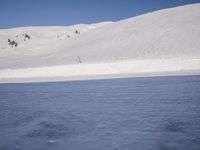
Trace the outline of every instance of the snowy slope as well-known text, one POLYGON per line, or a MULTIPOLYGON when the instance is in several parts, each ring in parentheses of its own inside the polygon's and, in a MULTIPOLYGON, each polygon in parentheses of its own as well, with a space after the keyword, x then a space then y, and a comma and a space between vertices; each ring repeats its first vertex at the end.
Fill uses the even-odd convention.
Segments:
POLYGON ((66 78, 76 76, 80 77, 98 75, 116 75, 144 73, 155 73, 175 72, 179 73, 190 72, 200 72, 200 4, 193 4, 174 8, 162 10, 113 23, 109 22, 87 25, 84 24, 66 27, 32 27, 8 29, 4 29, 0 30, 0 81, 15 78, 44 78, 53 77, 57 78, 62 77, 66 78), (12 48, 8 43, 8 38, 15 40, 19 46, 12 48), (27 33, 32 39, 24 41, 22 34, 27 33), (76 29, 79 33, 75 33, 76 29))

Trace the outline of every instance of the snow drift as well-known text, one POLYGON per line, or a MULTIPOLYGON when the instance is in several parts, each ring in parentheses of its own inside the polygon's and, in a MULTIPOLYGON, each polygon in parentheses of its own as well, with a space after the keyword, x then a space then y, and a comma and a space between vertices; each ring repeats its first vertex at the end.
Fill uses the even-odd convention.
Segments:
POLYGON ((65 27, 30 27, 7 29, 0 29, 0 82, 19 81, 37 81, 42 77, 44 81, 53 78, 55 80, 76 78, 81 79, 93 77, 100 77, 107 76, 112 77, 116 76, 118 77, 127 75, 132 76, 137 75, 165 74, 174 72, 178 74, 191 73, 200 73, 200 4, 193 4, 174 8, 162 10, 116 22, 107 22, 89 25, 83 24, 65 27), (8 39, 15 41, 18 45, 16 47, 8 44, 8 39), (25 34, 29 35, 31 39, 25 38, 25 34))

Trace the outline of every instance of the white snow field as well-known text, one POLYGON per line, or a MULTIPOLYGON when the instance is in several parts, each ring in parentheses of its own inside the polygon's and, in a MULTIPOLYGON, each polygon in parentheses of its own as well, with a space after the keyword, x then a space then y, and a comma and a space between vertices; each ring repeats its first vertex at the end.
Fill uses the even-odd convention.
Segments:
POLYGON ((28 27, 8 29, 0 29, 0 82, 15 82, 38 81, 61 80, 84 79, 121 77, 126 76, 142 76, 180 74, 200 74, 200 4, 198 3, 158 11, 116 22, 105 22, 97 24, 93 24, 89 25, 83 24, 65 27, 28 27), (8 38, 18 43, 17 47, 9 45, 8 38), (30 38, 24 36, 26 33, 30 38))

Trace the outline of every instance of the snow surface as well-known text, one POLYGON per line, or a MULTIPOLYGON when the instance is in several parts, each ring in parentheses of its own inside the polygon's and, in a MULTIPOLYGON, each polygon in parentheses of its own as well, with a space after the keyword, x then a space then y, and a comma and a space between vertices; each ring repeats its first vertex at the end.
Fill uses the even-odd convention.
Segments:
POLYGON ((7 84, 0 84, 0 149, 3 150, 200 150, 200 144, 200 76, 178 76, 174 77, 159 77, 99 80, 65 82, 43 83, 7 84))
POLYGON ((155 73, 159 74, 172 73, 183 74, 188 72, 200 74, 200 3, 162 10, 116 22, 107 22, 89 25, 83 24, 66 27, 30 27, 7 29, 0 29, 0 82, 18 81, 22 82, 27 80, 36 81, 42 78, 44 79, 53 78, 58 81, 60 78, 69 79, 76 77, 76 79, 83 79, 92 76, 100 77, 107 76, 111 77, 115 76, 119 77, 128 74, 132 76, 139 74, 143 75, 155 73), (17 42, 19 47, 12 48, 8 43, 8 38, 17 42), (26 33, 32 38, 25 41, 22 35, 26 33), (76 29, 80 34, 75 33, 76 29))

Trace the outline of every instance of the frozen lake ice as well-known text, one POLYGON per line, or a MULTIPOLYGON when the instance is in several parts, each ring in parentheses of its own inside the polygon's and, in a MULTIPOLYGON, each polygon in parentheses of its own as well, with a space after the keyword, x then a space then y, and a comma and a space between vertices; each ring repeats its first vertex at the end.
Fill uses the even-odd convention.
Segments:
POLYGON ((0 150, 90 150, 200 150, 200 76, 178 76, 176 77, 156 77, 138 78, 116 79, 103 80, 83 81, 58 82, 52 83, 35 83, 13 84, 0 84, 0 150))

